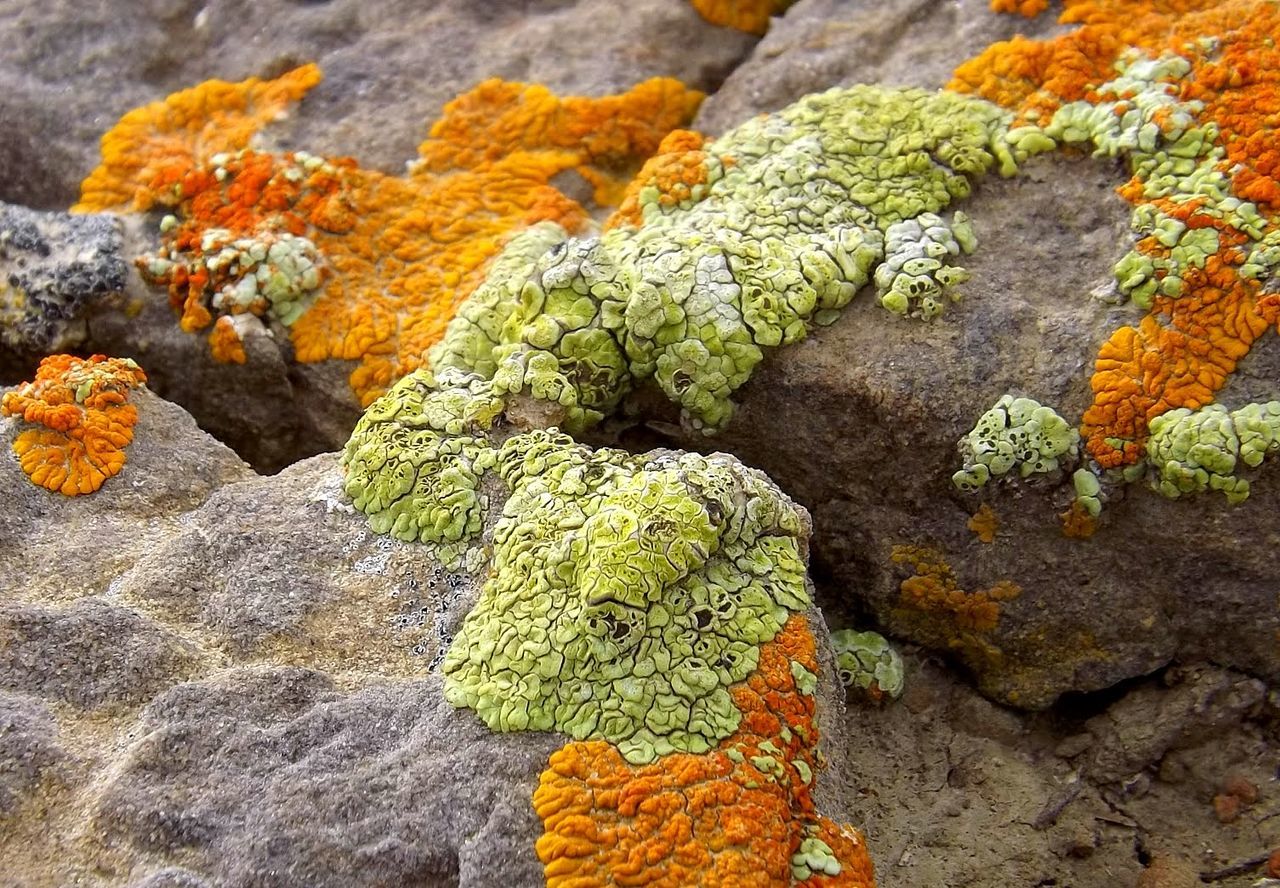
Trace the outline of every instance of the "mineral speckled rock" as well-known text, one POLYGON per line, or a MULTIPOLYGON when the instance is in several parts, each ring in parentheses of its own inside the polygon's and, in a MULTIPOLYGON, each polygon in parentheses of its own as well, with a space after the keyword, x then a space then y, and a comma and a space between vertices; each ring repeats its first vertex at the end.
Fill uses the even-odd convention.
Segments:
POLYGON ((123 289, 128 271, 117 219, 110 216, 36 212, 23 207, 0 203, 0 373, 12 375, 17 364, 78 345, 86 336, 82 315, 91 302, 123 289))

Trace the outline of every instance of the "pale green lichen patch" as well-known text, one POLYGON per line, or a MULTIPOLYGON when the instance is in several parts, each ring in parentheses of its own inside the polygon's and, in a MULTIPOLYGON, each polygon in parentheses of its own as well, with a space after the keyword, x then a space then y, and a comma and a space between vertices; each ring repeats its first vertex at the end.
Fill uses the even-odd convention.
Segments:
POLYGON ((1164 495, 1171 498, 1207 490, 1219 490, 1235 505, 1249 496, 1249 481, 1235 474, 1238 461, 1255 468, 1269 454, 1280 450, 1280 400, 1262 404, 1249 404, 1233 412, 1215 403, 1195 410, 1181 408, 1167 412, 1151 420, 1146 456, 1155 473, 1153 486, 1164 495))
POLYGON ((882 635, 872 631, 860 632, 846 629, 832 633, 832 642, 835 649, 837 670, 842 683, 846 688, 864 693, 873 698, 878 699, 885 695, 895 699, 901 695, 904 685, 904 665, 900 655, 882 635))
POLYGON ((496 454, 486 435, 505 405, 491 392, 491 385, 477 377, 448 372, 436 377, 426 371, 407 376, 366 410, 345 447, 341 460, 346 472, 344 490, 358 509, 368 516, 372 530, 404 540, 441 545, 440 555, 452 567, 464 558, 468 541, 482 530, 487 501, 481 490, 481 476, 494 465, 496 454))
POLYGON ((810 836, 803 839, 791 860, 792 877, 798 881, 804 881, 816 874, 831 876, 839 875, 841 871, 841 864, 829 845, 815 836, 810 836))
POLYGON ((1078 455, 1079 433, 1053 410, 1032 399, 1004 395, 983 415, 958 445, 964 466, 952 476, 953 483, 962 490, 973 491, 1017 468, 1020 478, 1056 471, 1078 455))
POLYGON ((1142 183, 1142 197, 1149 202, 1164 198, 1176 205, 1194 204, 1196 215, 1215 224, 1190 226, 1153 203, 1142 203, 1133 212, 1133 229, 1142 237, 1150 237, 1163 249, 1157 254, 1135 249, 1120 259, 1114 270, 1120 291, 1141 307, 1149 308, 1157 295, 1176 297, 1184 291, 1183 273, 1192 268, 1203 269, 1208 259, 1220 250, 1218 224, 1247 235, 1243 277, 1262 277, 1280 263, 1280 241, 1274 233, 1264 237, 1265 222, 1256 205, 1233 196, 1231 174, 1217 125, 1197 123, 1204 108, 1203 103, 1178 97, 1179 84, 1190 72, 1190 62, 1178 56, 1148 57, 1131 50, 1116 64, 1120 75, 1096 89, 1097 99, 1067 103, 1058 109, 1046 128, 1024 127, 1011 131, 1009 139, 1031 153, 1051 150, 1059 144, 1094 146, 1094 156, 1127 157, 1136 180, 1142 183))
POLYGON ((794 506, 763 476, 725 457, 667 453, 639 457, 608 449, 591 450, 556 432, 535 431, 510 437, 497 449, 496 471, 512 491, 494 531, 490 577, 444 660, 447 700, 472 709, 494 730, 560 730, 577 739, 602 738, 613 742, 630 762, 643 763, 675 751, 706 752, 737 728, 740 717, 728 689, 756 668, 759 647, 779 631, 791 612, 809 607, 800 552, 801 519, 794 506))
POLYGON ((883 262, 876 284, 882 302, 894 312, 931 317, 940 311, 950 288, 966 275, 949 261, 974 247, 973 231, 961 213, 950 224, 938 214, 971 191, 970 179, 996 167, 1008 175, 1015 170, 1014 151, 1006 139, 1009 114, 986 101, 945 92, 859 86, 810 96, 777 114, 756 118, 703 148, 704 179, 689 198, 667 204, 640 193, 642 226, 620 225, 596 237, 567 239, 547 250, 556 230, 547 224, 513 239, 429 357, 436 368, 454 367, 493 378, 497 393, 527 395, 559 406, 562 426, 571 432, 601 419, 638 381, 651 378, 681 409, 685 423, 708 434, 725 425, 732 413, 730 397, 763 358, 762 349, 797 342, 815 324, 830 323, 883 262))

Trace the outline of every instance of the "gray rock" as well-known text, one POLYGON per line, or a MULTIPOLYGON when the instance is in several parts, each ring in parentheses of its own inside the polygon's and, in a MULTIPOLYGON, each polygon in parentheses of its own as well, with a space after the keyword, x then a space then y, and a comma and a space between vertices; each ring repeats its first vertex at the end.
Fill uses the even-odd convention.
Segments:
POLYGON ((65 754, 58 742, 57 724, 47 707, 30 698, 19 695, 0 693, 0 821, 16 813, 21 802, 45 775, 56 771, 65 754))
POLYGON ((495 735, 467 711, 456 711, 444 701, 440 677, 369 686, 348 694, 338 691, 322 673, 298 668, 261 667, 175 688, 155 701, 143 714, 144 737, 126 752, 115 777, 104 792, 96 816, 109 841, 128 843, 140 852, 166 854, 182 847, 203 859, 206 876, 216 884, 345 886, 394 884, 533 885, 541 882, 541 866, 532 852, 532 841, 542 830, 529 800, 548 756, 561 743, 553 734, 495 735))
POLYGON ((366 165, 397 172, 412 156, 444 102, 489 76, 543 82, 555 90, 575 94, 602 94, 624 89, 652 75, 674 76, 702 89, 714 88, 755 41, 751 36, 705 23, 687 3, 657 0, 628 3, 624 10, 609 0, 505 0, 481 4, 458 0, 423 5, 412 0, 333 0, 321 3, 177 0, 87 8, 75 2, 28 3, 9 0, 0 5, 0 32, 7 50, 0 65, 0 127, 16 136, 0 145, 0 198, 38 208, 65 208, 77 198, 79 181, 97 164, 98 138, 126 111, 212 77, 231 80, 274 75, 302 62, 319 61, 327 79, 274 135, 281 145, 329 155, 355 155, 366 165))
POLYGON ((135 705, 145 702, 162 689, 181 680, 195 670, 195 651, 175 636, 137 613, 88 597, 64 608, 5 604, 0 607, 0 688, 84 708, 106 705, 135 705))
POLYGON ((82 315, 88 303, 124 289, 127 271, 117 219, 107 215, 72 215, 65 213, 43 213, 0 203, 0 373, 10 376, 21 372, 16 365, 32 363, 45 354, 67 350, 82 343, 86 333, 82 315))
POLYGON ((1020 34, 1037 39, 1065 31, 1050 12, 1033 19, 992 14, 987 0, 853 0, 800 0, 781 17, 774 19, 766 36, 703 105, 693 126, 709 134, 720 134, 755 114, 778 110, 809 93, 860 83, 940 88, 950 80, 954 68, 990 44, 1020 34))
MULTIPOLYGON (((559 735, 529 732, 494 734, 472 711, 447 704, 437 662, 475 601, 485 574, 445 571, 423 546, 377 537, 341 494, 342 476, 335 453, 307 459, 272 477, 256 477, 170 406, 144 390, 133 394, 140 416, 124 471, 92 495, 68 499, 38 489, 22 476, 8 450, 19 423, 0 423, 0 485, 17 493, 2 523, 0 633, 0 764, 11 755, 17 764, 0 768, 0 788, 19 800, 16 826, 0 832, 0 859, 13 860, 18 884, 131 885, 148 888, 211 886, 538 885, 544 877, 533 845, 543 831, 530 800, 551 753, 565 742, 559 735), (19 802, 37 775, 58 762, 58 789, 29 815, 19 802), (76 740, 69 764, 57 752, 64 735, 76 740), (56 726, 41 707, 57 711, 56 726)), ((822 618, 810 613, 823 665, 817 700, 825 731, 814 799, 824 813, 843 820, 849 807, 831 779, 846 758, 839 689, 822 618)), ((502 498, 493 497, 490 524, 502 510, 502 498)))
MULTIPOLYGON (((1106 507, 1103 526, 1090 541, 1066 539, 1058 517, 1072 499, 1069 477, 1030 484, 991 484, 981 497, 961 496, 949 479, 960 466, 955 443, 1001 395, 1011 392, 1050 404, 1074 424, 1091 402, 1090 378, 1098 347, 1114 329, 1141 319, 1141 309, 1116 304, 1112 265, 1130 246, 1129 206, 1112 192, 1125 174, 1111 162, 1052 155, 1035 159, 1014 179, 987 178, 960 207, 971 216, 980 244, 964 261, 973 278, 960 288, 965 297, 930 324, 890 316, 867 294, 859 294, 837 323, 770 355, 735 399, 740 409, 726 430, 711 441, 680 437, 679 446, 722 448, 764 471, 814 514, 814 554, 823 606, 835 614, 870 614, 892 635, 952 652, 972 670, 985 694, 1019 706, 1044 707, 1064 692, 1096 690, 1155 670, 1175 659, 1206 659, 1273 679, 1280 675, 1279 618, 1273 593, 1280 579, 1271 551, 1280 535, 1274 516, 1280 501, 1280 476, 1271 462, 1257 470, 1250 500, 1233 508, 1215 493, 1170 501, 1137 482, 1106 507), (1006 579, 1021 587, 1021 596, 1002 605, 998 628, 986 635, 961 634, 899 606, 901 582, 912 574, 891 560, 897 545, 923 545, 939 551, 955 570, 960 588, 972 591, 1006 579), (982 500, 990 504, 1001 522, 994 544, 981 544, 965 525, 982 500)), ((1274 341, 1262 340, 1239 368, 1220 400, 1233 408, 1246 398, 1280 398, 1274 341)))
POLYGON ((1171 674, 1167 677, 1173 687, 1167 689, 1148 685, 1137 688, 1086 725, 1095 739, 1085 770, 1089 777, 1100 783, 1120 781, 1156 764, 1172 749, 1197 745, 1235 724, 1264 698, 1265 686, 1261 683, 1221 669, 1201 667, 1171 674))

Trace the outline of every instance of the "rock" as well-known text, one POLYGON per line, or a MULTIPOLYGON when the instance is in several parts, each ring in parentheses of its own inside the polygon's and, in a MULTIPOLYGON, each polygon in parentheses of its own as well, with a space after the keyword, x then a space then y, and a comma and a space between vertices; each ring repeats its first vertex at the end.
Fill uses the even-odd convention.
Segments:
MULTIPOLYGON (((795 346, 776 350, 735 398, 740 408, 729 428, 711 441, 680 435, 678 446, 721 448, 764 470, 815 515, 814 561, 831 579, 823 603, 831 613, 870 614, 886 634, 948 652, 970 669, 986 695, 1016 706, 1044 708, 1065 692, 1098 690, 1154 671, 1174 660, 1208 660, 1272 680, 1280 676, 1279 617, 1272 592, 1280 576, 1268 555, 1280 493, 1275 466, 1261 467, 1249 502, 1233 508, 1214 494, 1167 500, 1139 481, 1108 506, 1101 530, 1088 542, 1064 538, 1058 517, 1072 501, 1069 482, 992 486, 983 497, 962 496, 949 479, 961 465, 955 446, 986 410, 1007 392, 1049 402, 1074 425, 1091 402, 1090 380, 1099 345, 1116 327, 1139 323, 1143 310, 1120 302, 1113 267, 1133 243, 1132 207, 1113 192, 1130 175, 1112 160, 1057 154, 1033 158, 1014 179, 987 178, 961 203, 978 236, 961 302, 927 325, 886 317, 869 293, 860 294, 837 322, 795 346), (1021 592, 1000 604, 998 625, 989 632, 956 631, 903 605, 902 583, 913 575, 909 565, 892 560, 897 546, 926 546, 954 567, 958 589, 973 591, 1010 583, 1021 592), (982 504, 991 507, 1000 525, 993 543, 981 543, 965 525, 982 504)), ((696 123, 714 132, 745 116, 773 109, 804 92, 863 79, 939 87, 955 65, 1016 31, 1040 36, 1057 32, 1051 16, 990 15, 984 2, 949 4, 902 3, 866 5, 804 0, 791 8, 703 110, 696 123)), ((1280 349, 1268 335, 1245 358, 1218 397, 1228 407, 1280 397, 1280 349)))
POLYGON ((1148 866, 1137 879, 1136 888, 1195 888, 1201 884, 1199 873, 1191 863, 1181 858, 1168 855, 1155 855, 1148 866))
POLYGON ((1155 764, 1173 747, 1196 745, 1225 726, 1239 723, 1244 714, 1262 700, 1265 690, 1262 683, 1221 669, 1206 667, 1190 671, 1168 691, 1148 685, 1135 689, 1102 714, 1088 721, 1088 729, 1094 740, 1086 773, 1100 783, 1118 781, 1155 764))
POLYGON ((942 5, 925 0, 889 0, 877 3, 852 3, 845 0, 801 0, 772 22, 768 33, 703 106, 693 126, 710 134, 719 134, 757 113, 778 110, 808 93, 859 83, 940 88, 948 81, 954 68, 981 48, 1019 33, 1037 39, 1064 31, 1049 13, 1032 19, 1009 15, 993 15, 987 0, 957 0, 942 5))
POLYGON ((18 811, 20 801, 31 792, 42 778, 56 771, 65 755, 57 740, 57 723, 46 706, 31 698, 19 695, 0 693, 0 823, 18 811))
POLYGON ((125 287, 127 269, 117 219, 106 215, 73 215, 57 212, 42 213, 0 202, 0 377, 13 381, 46 354, 70 349, 83 343, 86 333, 83 315, 89 304, 125 287))
POLYGON ((90 12, 75 3, 52 2, 25 8, 0 28, 8 52, 0 66, 0 127, 13 135, 0 150, 0 198, 38 208, 65 208, 77 198, 79 182, 97 163, 98 138, 123 112, 212 77, 230 80, 275 75, 301 62, 319 61, 327 80, 299 111, 274 133, 282 146, 328 155, 355 155, 364 164, 395 172, 410 158, 444 102, 489 76, 541 82, 562 93, 597 95, 622 90, 653 75, 673 76, 702 89, 713 88, 755 41, 752 36, 705 23, 687 3, 652 0, 628 4, 623 15, 609 0, 473 3, 461 0, 433 4, 428 11, 410 0, 371 4, 348 0, 315 3, 164 0, 90 12))
MULTIPOLYGON (((374 535, 343 494, 336 454, 314 456, 272 477, 257 477, 173 406, 142 389, 131 395, 140 415, 124 469, 94 494, 67 499, 34 486, 7 451, 20 423, 0 423, 0 486, 15 493, 0 520, 6 556, 0 570, 0 772, 0 855, 20 884, 104 883, 163 888, 265 885, 533 885, 542 882, 542 865, 533 848, 543 829, 530 798, 563 736, 536 732, 494 733, 472 711, 447 704, 439 660, 478 598, 485 571, 445 570, 425 546, 374 535)), ((848 749, 840 722, 830 719, 813 797, 822 810, 845 817, 847 804, 832 783, 848 749)), ((839 713, 841 693, 821 616, 812 612, 822 671, 817 686, 819 712, 839 713)))

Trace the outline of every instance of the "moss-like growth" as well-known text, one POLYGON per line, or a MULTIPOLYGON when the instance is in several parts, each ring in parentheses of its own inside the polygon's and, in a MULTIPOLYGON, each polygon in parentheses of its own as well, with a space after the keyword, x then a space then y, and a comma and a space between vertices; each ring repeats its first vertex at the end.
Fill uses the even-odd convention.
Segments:
POLYGON ((1210 489, 1222 491, 1230 503, 1237 504, 1248 498, 1250 487, 1248 480, 1235 475, 1237 461, 1251 467, 1258 466, 1267 454, 1280 450, 1280 400, 1263 404, 1251 404, 1230 413, 1224 406, 1214 404, 1195 410, 1180 408, 1158 416, 1151 421, 1147 455, 1155 473, 1153 486, 1165 496, 1173 498, 1210 489))
POLYGON ((1017 468, 1020 476, 1025 479, 1032 475, 1053 472, 1077 455, 1080 435, 1052 409, 1034 400, 1005 395, 979 419, 975 426, 958 444, 965 466, 952 476, 953 483, 962 490, 975 491, 993 478, 1001 477, 1017 468))
POLYGON ((837 669, 842 682, 847 689, 863 695, 874 702, 879 702, 886 696, 895 699, 901 695, 904 685, 904 666, 901 656, 884 637, 873 631, 860 632, 847 629, 833 632, 831 637, 836 654, 837 669))
POLYGON ((559 433, 541 431, 512 436, 498 448, 497 470, 512 490, 494 534, 490 579, 445 658, 446 698, 455 705, 471 707, 493 730, 560 730, 577 739, 603 738, 614 742, 628 762, 643 763, 672 752, 705 752, 737 728, 740 717, 728 689, 756 668, 759 645, 776 635, 791 611, 809 606, 798 539, 803 529, 796 509, 761 475, 727 458, 657 452, 647 457, 581 447, 559 433))
POLYGON ((710 434, 729 420, 731 394, 747 380, 765 349, 799 341, 814 324, 830 323, 874 273, 882 303, 897 313, 931 317, 940 311, 948 288, 966 277, 963 270, 945 263, 974 246, 973 230, 960 213, 951 224, 937 214, 970 192, 970 179, 998 166, 1005 174, 1015 170, 1014 151, 1005 139, 1008 115, 989 103, 953 94, 859 85, 811 96, 776 114, 757 118, 712 142, 675 138, 670 152, 654 159, 650 178, 659 183, 679 170, 679 196, 652 185, 636 188, 616 222, 598 237, 569 239, 545 251, 549 227, 514 239, 430 356, 435 368, 454 367, 492 377, 499 393, 520 393, 560 405, 563 426, 572 431, 601 419, 639 381, 651 377, 675 403, 690 426, 710 434))

